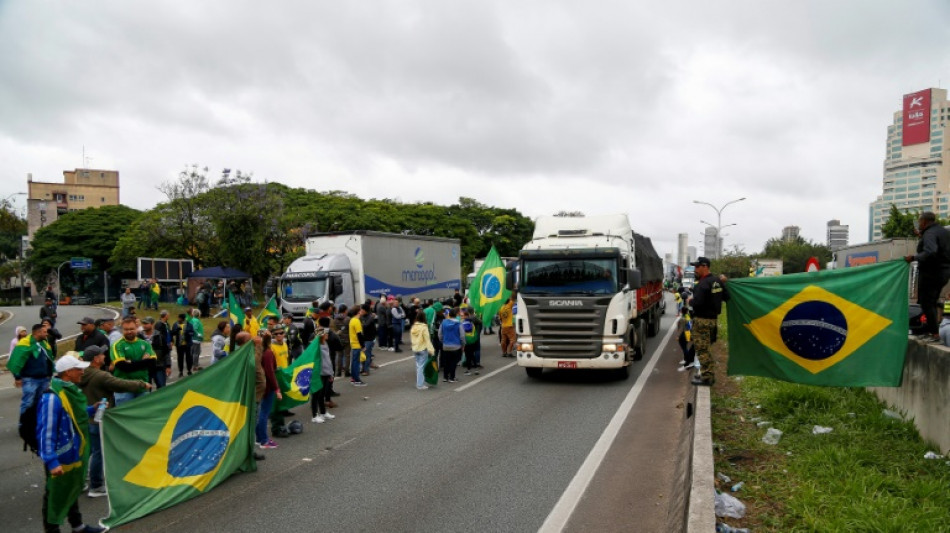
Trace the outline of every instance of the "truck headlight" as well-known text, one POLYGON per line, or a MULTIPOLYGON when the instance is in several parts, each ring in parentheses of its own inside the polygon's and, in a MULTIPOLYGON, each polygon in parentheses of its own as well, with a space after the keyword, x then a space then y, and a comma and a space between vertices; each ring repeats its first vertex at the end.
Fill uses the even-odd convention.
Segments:
POLYGON ((619 352, 624 351, 625 346, 621 344, 604 344, 602 350, 604 352, 619 352))
POLYGON ((528 352, 533 352, 533 344, 531 343, 523 343, 518 345, 518 349, 519 351, 528 352))

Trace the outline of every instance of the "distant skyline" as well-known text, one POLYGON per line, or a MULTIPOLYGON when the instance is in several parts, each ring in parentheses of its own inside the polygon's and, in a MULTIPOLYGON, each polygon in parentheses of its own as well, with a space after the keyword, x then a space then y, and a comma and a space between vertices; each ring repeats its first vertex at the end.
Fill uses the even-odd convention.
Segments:
POLYGON ((746 196, 723 212, 723 249, 756 253, 787 226, 799 226, 803 238, 824 244, 828 219, 850 226, 852 244, 863 241, 870 203, 880 194, 888 125, 904 94, 939 85, 950 76, 950 2, 936 0, 902 3, 849 0, 839 2, 753 3, 735 0, 646 5, 611 0, 593 5, 562 1, 423 1, 319 4, 291 0, 275 6, 249 2, 164 2, 143 11, 118 0, 85 4, 8 0, 0 4, 0 96, 0 199, 25 190, 28 172, 38 181, 61 181, 63 171, 85 167, 120 171, 123 204, 146 210, 164 199, 155 187, 192 163, 207 167, 213 179, 225 168, 253 173, 254 178, 322 191, 343 190, 361 197, 450 204, 463 195, 494 206, 515 208, 531 218, 564 210, 594 214, 627 212, 637 231, 651 237, 659 253, 674 253, 679 232, 701 251, 705 221, 715 224, 715 211, 692 200, 719 205, 746 196))

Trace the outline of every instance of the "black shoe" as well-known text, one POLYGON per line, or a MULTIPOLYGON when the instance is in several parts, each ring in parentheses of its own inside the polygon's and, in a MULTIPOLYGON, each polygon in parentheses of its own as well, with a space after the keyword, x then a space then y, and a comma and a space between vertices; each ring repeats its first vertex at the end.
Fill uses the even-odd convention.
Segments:
POLYGON ((341 395, 340 393, 333 391, 335 392, 331 392, 330 396, 333 397, 337 397, 341 395))
POLYGON ((266 459, 266 456, 263 454, 258 452, 254 452, 254 459, 258 461, 261 461, 266 459))

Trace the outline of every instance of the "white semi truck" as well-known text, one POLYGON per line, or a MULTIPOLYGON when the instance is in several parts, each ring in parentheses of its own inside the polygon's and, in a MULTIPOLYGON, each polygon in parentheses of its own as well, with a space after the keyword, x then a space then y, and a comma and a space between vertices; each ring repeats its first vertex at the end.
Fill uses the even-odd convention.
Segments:
POLYGON ((458 239, 406 235, 369 231, 323 233, 306 239, 306 255, 294 261, 280 279, 279 287, 280 307, 282 312, 292 314, 296 323, 302 321, 308 307, 331 300, 337 305, 342 304, 349 306, 364 302, 366 298, 378 299, 390 295, 401 296, 406 300, 412 297, 440 299, 452 296, 455 289, 461 289, 460 268, 460 244, 458 239))
POLYGON ((518 265, 520 280, 515 317, 515 329, 517 337, 517 363, 525 368, 529 377, 539 377, 544 368, 573 369, 615 369, 622 378, 629 377, 629 365, 644 356, 646 336, 656 336, 660 328, 663 266, 649 239, 633 232, 626 214, 577 217, 540 217, 536 222, 533 238, 520 252, 518 265))

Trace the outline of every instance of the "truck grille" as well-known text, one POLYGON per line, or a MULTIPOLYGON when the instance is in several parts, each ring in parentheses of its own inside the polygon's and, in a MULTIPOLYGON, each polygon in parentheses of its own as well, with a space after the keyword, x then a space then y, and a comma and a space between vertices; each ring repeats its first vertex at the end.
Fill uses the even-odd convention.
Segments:
POLYGON ((584 305, 567 307, 554 305, 550 302, 563 302, 565 298, 536 298, 522 297, 528 310, 529 325, 533 340, 535 354, 541 357, 554 358, 594 358, 599 356, 602 350, 602 338, 606 313, 611 298, 566 298, 571 301, 581 301, 584 305))

